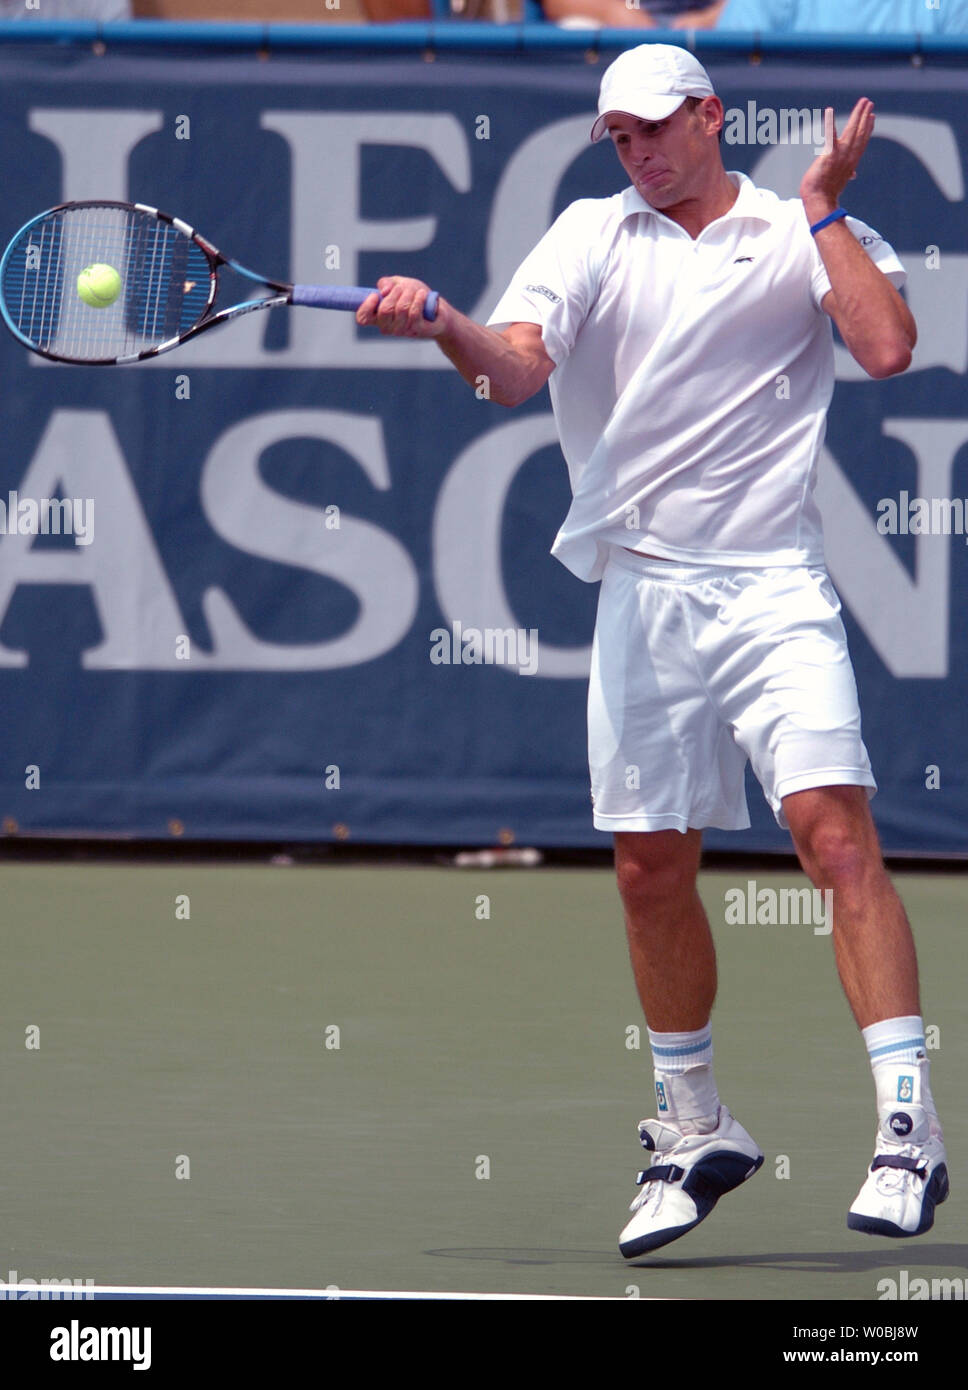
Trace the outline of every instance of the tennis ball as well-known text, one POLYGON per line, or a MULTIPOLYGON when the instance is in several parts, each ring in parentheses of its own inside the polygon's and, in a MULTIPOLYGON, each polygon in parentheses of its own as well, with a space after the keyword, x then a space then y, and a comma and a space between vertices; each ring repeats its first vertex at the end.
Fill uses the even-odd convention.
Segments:
POLYGON ((77 281, 78 296, 88 305, 94 308, 104 308, 110 306, 117 299, 122 287, 121 277, 115 268, 106 264, 96 263, 85 268, 79 275, 77 281))

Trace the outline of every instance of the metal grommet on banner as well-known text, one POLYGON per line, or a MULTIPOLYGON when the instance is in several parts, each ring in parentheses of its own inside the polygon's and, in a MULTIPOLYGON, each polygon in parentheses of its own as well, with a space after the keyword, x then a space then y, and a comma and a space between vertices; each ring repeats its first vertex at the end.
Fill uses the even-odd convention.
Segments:
POLYGON ((184 833, 185 827, 183 822, 179 819, 175 818, 171 818, 168 822, 168 830, 170 834, 175 837, 181 837, 184 833))
POLYGON ((332 833, 337 840, 344 841, 350 837, 350 829, 345 823, 336 823, 332 828, 332 833))
POLYGON ((753 46, 749 59, 751 66, 760 66, 762 62, 762 52, 760 46, 761 36, 759 31, 755 31, 753 46))
POLYGON ((2 829, 4 834, 16 834, 19 830, 19 825, 16 819, 11 816, 4 816, 2 824, 2 829))

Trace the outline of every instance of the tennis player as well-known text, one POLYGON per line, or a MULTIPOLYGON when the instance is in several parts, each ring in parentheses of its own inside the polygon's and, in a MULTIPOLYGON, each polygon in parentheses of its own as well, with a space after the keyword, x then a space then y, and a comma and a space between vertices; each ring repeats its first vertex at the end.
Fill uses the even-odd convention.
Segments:
POLYGON ((798 199, 783 200, 722 165, 719 136, 725 112, 701 64, 678 46, 646 44, 624 52, 604 73, 591 140, 611 139, 630 185, 612 198, 579 200, 565 210, 520 267, 485 328, 442 300, 435 323, 422 320, 425 284, 390 275, 358 311, 358 321, 394 335, 433 339, 471 385, 488 376, 492 400, 515 406, 548 382, 574 498, 552 550, 583 581, 601 581, 589 694, 589 750, 595 826, 613 833, 631 960, 652 1046, 657 1116, 638 1126, 649 1160, 618 1245, 628 1259, 658 1248, 687 1233, 764 1162, 757 1145, 720 1100, 713 1071, 710 1017, 716 990, 716 962, 710 928, 696 889, 703 827, 746 828, 744 772, 747 759, 816 889, 832 890, 834 947, 841 981, 871 1058, 877 1105, 875 1156, 847 1218, 850 1229, 894 1238, 923 1234, 949 1191, 943 1138, 930 1088, 914 944, 905 912, 886 872, 868 803, 875 790, 837 596, 825 571, 822 529, 812 487, 834 380, 832 325, 869 376, 883 379, 908 368, 916 326, 898 290, 906 275, 890 244, 839 205, 874 129, 873 103, 861 98, 838 137, 828 109, 825 148, 804 174, 798 199))

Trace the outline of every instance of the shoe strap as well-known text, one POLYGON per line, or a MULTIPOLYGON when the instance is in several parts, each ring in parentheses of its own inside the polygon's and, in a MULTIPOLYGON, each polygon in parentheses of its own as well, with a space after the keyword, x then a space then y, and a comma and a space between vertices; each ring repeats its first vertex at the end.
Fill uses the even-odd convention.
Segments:
POLYGON ((895 1168, 913 1172, 924 1178, 927 1172, 927 1164, 925 1160, 898 1155, 882 1155, 876 1155, 871 1165, 872 1172, 880 1168, 895 1168))
POLYGON ((636 1179, 638 1185, 651 1181, 679 1182, 684 1176, 684 1169, 673 1164, 654 1166, 639 1173, 636 1179))

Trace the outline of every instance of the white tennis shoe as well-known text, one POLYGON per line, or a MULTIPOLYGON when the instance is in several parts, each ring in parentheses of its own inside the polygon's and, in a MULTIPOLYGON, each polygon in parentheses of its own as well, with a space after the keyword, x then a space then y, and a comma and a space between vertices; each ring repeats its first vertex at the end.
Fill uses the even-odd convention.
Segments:
POLYGON ((706 1134, 685 1134, 670 1124, 652 1118, 639 1124, 640 1142, 653 1158, 653 1164, 637 1176, 641 1191, 630 1206, 633 1216, 619 1236, 619 1250, 628 1259, 642 1255, 681 1237, 709 1215, 720 1196, 740 1185, 761 1167, 764 1160, 755 1142, 725 1107, 720 1106, 718 1128, 706 1134))
POLYGON ((921 1106, 901 1106, 882 1113, 875 1138, 875 1153, 864 1184, 848 1213, 847 1224, 850 1229, 870 1234, 894 1237, 906 1237, 923 1234, 933 1226, 935 1207, 948 1197, 949 1185, 942 1131, 938 1119, 921 1106))

